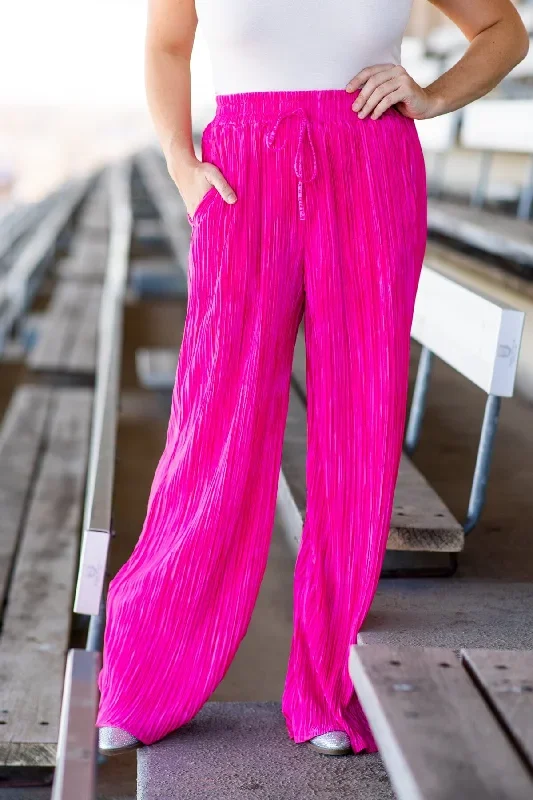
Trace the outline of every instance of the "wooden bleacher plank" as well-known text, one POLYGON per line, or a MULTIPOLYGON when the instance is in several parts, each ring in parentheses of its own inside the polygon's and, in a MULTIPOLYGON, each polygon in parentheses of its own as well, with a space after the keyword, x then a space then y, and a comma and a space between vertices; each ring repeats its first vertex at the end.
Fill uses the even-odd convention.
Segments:
POLYGON ((80 301, 77 285, 72 283, 64 283, 56 287, 48 308, 42 320, 40 335, 35 346, 31 351, 28 358, 28 366, 32 369, 56 369, 58 364, 61 364, 65 357, 65 353, 70 347, 69 335, 71 335, 72 319, 79 320, 83 307, 80 301))
POLYGON ((533 265, 533 223, 508 217, 488 210, 459 205, 446 201, 431 199, 428 202, 428 227, 430 232, 438 233, 493 254, 528 265, 533 265))
POLYGON ((468 648, 461 651, 463 657, 478 682, 499 714, 517 744, 533 767, 533 651, 472 649, 468 648))
POLYGON ((109 234, 109 170, 105 169, 99 177, 80 210, 76 226, 77 231, 91 234, 93 236, 98 236, 107 237, 109 234))
POLYGON ((406 455, 402 454, 395 492, 390 534, 387 546, 390 550, 437 552, 460 552, 464 547, 465 536, 462 527, 435 491, 416 467, 406 455))
POLYGON ((80 231, 73 236, 68 255, 59 262, 57 274, 60 279, 71 280, 82 280, 99 282, 103 281, 106 269, 109 245, 107 238, 96 238, 84 231, 80 231))
POLYGON ((510 271, 504 267, 493 263, 488 264, 485 258, 461 252, 448 245, 434 241, 428 241, 426 248, 426 259, 428 264, 455 280, 462 280, 465 284, 469 279, 470 275, 474 274, 485 278, 489 277, 499 284, 523 295, 533 297, 533 286, 521 276, 510 271))
POLYGON ((89 286, 85 292, 86 302, 82 317, 79 321, 78 329, 75 333, 74 343, 70 353, 69 362, 70 371, 89 374, 95 372, 98 331, 98 321, 101 302, 102 290, 100 286, 89 286))
POLYGON ((43 387, 24 386, 17 389, 10 403, 0 430, 0 604, 3 608, 7 591, 12 565, 18 542, 25 509, 30 494, 35 468, 43 438, 50 398, 50 391, 43 387))
POLYGON ((89 441, 92 391, 83 389, 56 390, 52 398, 49 432, 26 519, 11 583, 0 643, 0 660, 2 664, 2 681, 0 687, 0 706, 4 723, 0 727, 0 764, 7 766, 54 766, 66 652, 68 647, 75 572, 77 559, 89 441))
POLYGON ((395 648, 384 645, 353 645, 350 650, 349 669, 355 687, 373 731, 386 767, 399 800, 454 800, 458 798, 508 798, 523 800, 531 797, 533 783, 530 774, 453 651, 442 648, 395 648))
POLYGON ((42 327, 41 334, 36 345, 30 353, 28 359, 28 364, 31 369, 41 372, 63 372, 71 374, 94 374, 96 361, 96 342, 101 291, 101 287, 80 283, 65 281, 56 287, 42 327))

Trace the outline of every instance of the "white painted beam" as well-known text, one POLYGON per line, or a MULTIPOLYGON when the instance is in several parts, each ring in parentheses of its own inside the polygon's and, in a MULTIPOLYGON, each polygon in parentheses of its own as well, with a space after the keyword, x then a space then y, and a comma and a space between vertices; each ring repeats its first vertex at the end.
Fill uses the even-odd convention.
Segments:
POLYGON ((445 276, 426 263, 422 270, 416 300, 411 336, 486 392, 509 398, 513 393, 524 320, 524 313, 488 296, 480 294, 445 276))

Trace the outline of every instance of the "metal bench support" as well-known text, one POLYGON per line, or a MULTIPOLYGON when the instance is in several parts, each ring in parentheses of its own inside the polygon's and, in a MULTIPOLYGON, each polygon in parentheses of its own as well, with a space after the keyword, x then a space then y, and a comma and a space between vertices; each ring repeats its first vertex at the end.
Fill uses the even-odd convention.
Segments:
POLYGON ((428 348, 423 346, 421 351, 410 411, 405 438, 404 448, 408 455, 412 454, 416 448, 420 437, 422 422, 426 404, 426 400, 429 384, 433 359, 433 352, 428 348))

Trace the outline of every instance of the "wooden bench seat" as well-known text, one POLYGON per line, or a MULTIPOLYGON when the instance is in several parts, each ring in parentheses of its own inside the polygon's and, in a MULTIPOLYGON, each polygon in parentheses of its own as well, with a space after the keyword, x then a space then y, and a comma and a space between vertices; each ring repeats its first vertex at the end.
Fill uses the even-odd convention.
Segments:
POLYGON ((39 337, 35 346, 30 352, 27 361, 29 367, 36 372, 92 377, 96 368, 96 355, 97 337, 100 303, 102 290, 100 286, 66 281, 56 287, 49 307, 44 316, 39 337))
POLYGON ((533 223, 509 217, 484 209, 460 205, 447 201, 430 199, 428 203, 428 227, 430 232, 442 235, 492 254, 533 267, 533 223))
POLYGON ((73 235, 70 243, 69 254, 60 260, 57 269, 57 276, 61 279, 96 282, 102 283, 105 276, 109 245, 108 239, 104 237, 95 238, 91 233, 80 231, 73 235))
POLYGON ((110 207, 109 194, 109 168, 103 170, 96 180, 94 185, 83 204, 78 214, 76 222, 76 232, 85 235, 89 235, 95 238, 107 238, 109 235, 110 224, 109 211, 110 207))
POLYGON ((504 798, 524 800, 533 796, 533 652, 490 650, 462 650, 460 654, 446 648, 392 647, 385 645, 353 645, 350 650, 349 671, 363 708, 369 721, 397 796, 401 800, 456 800, 460 798, 504 798))
POLYGON ((54 766, 65 659, 69 641, 73 597, 89 442, 92 394, 89 389, 55 389, 23 385, 14 395, 0 427, 0 582, 4 610, 0 640, 0 658, 2 677, 0 685, 0 764, 7 766, 54 766))

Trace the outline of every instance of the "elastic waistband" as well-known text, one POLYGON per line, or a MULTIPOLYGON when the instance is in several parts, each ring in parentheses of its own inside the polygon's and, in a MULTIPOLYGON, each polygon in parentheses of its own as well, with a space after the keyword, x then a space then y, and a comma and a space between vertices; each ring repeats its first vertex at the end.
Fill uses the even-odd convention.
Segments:
POLYGON ((214 119, 219 121, 224 120, 245 121, 261 119, 275 119, 279 114, 299 108, 303 110, 310 121, 317 121, 344 118, 352 120, 358 116, 352 109, 352 105, 360 90, 348 93, 345 89, 323 89, 315 90, 268 91, 234 93, 216 95, 216 109, 214 119))

